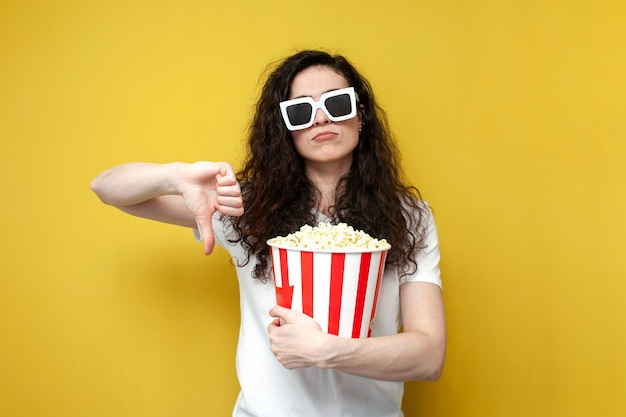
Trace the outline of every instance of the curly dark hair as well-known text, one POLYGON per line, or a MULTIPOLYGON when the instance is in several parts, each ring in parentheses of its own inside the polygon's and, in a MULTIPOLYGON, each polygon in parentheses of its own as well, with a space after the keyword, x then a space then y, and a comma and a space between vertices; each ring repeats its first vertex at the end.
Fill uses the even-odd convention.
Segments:
POLYGON ((417 267, 416 256, 424 245, 426 207, 417 188, 407 184, 400 166, 399 152, 391 134, 384 111, 377 104, 370 84, 345 57, 321 51, 302 51, 268 67, 269 74, 262 89, 249 130, 247 153, 242 170, 237 173, 242 189, 245 211, 241 217, 232 218, 235 235, 230 238, 231 243, 241 242, 248 255, 241 265, 250 261, 250 255, 256 255, 257 263, 253 271, 253 277, 265 281, 270 277, 268 239, 296 231, 304 224, 314 225, 316 221, 315 209, 320 193, 305 174, 304 160, 297 152, 290 133, 281 117, 279 103, 289 98, 291 82, 297 74, 310 66, 327 66, 343 76, 357 93, 363 110, 363 124, 358 144, 353 153, 353 160, 350 172, 340 179, 335 192, 335 205, 329 209, 333 223, 344 222, 377 238, 385 238, 392 246, 387 257, 387 265, 400 268, 402 276, 414 273, 417 267))

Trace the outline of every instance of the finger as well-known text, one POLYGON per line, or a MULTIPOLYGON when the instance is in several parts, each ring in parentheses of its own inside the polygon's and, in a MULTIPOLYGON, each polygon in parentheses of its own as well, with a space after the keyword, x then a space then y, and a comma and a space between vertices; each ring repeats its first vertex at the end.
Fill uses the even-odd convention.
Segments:
POLYGON ((280 319, 275 319, 271 321, 267 327, 268 333, 270 333, 276 328, 280 326, 280 319))
POLYGON ((214 237, 212 225, 212 216, 206 215, 196 216, 196 222, 198 225, 204 245, 204 251, 205 255, 211 254, 214 248, 214 237))
POLYGON ((237 217, 243 215, 244 211, 243 207, 234 207, 218 205, 217 204, 216 208, 219 212, 225 215, 230 216, 237 217))
POLYGON ((240 216, 244 213, 243 204, 241 198, 233 197, 218 197, 216 202, 215 209, 224 214, 230 216, 240 216))
POLYGON ((289 320, 294 317, 295 313, 290 309, 283 307, 279 305, 275 305, 269 312, 270 316, 278 318, 279 320, 281 319, 285 321, 286 322, 290 322, 293 320, 289 320))
POLYGON ((241 197, 241 190, 239 185, 237 182, 225 184, 221 183, 218 179, 218 183, 216 189, 218 195, 222 196, 241 197))
POLYGON ((216 199, 218 203, 223 204, 233 205, 233 206, 242 204, 242 198, 241 191, 238 185, 234 185, 236 186, 217 187, 216 192, 216 199), (230 202, 230 204, 227 203, 230 202))
POLYGON ((234 173, 231 171, 232 172, 228 172, 225 174, 219 173, 216 175, 217 185, 220 186, 230 186, 237 185, 237 179, 234 173))
POLYGON ((231 165, 225 162, 221 162, 223 163, 220 163, 220 167, 218 175, 217 174, 218 179, 223 179, 226 181, 231 181, 236 178, 234 172, 234 171, 231 165))
POLYGON ((241 194, 241 190, 238 183, 234 185, 224 186, 218 186, 217 191, 217 195, 215 208, 222 213, 231 216, 240 216, 244 213, 243 202, 241 194))

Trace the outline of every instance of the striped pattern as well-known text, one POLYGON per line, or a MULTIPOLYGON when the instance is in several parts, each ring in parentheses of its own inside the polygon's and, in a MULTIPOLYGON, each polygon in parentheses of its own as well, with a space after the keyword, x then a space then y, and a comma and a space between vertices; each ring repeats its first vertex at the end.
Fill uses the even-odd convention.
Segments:
POLYGON ((278 304, 304 313, 314 318, 326 332, 344 337, 358 338, 371 336, 371 325, 374 317, 380 284, 383 275, 386 251, 379 251, 359 253, 323 252, 310 252, 293 249, 287 249, 270 246, 271 250, 273 270, 278 304))

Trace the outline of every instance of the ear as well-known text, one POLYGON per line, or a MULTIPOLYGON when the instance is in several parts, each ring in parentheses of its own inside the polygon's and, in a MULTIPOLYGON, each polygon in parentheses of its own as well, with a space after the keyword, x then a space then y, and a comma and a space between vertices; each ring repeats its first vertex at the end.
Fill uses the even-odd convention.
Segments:
POLYGON ((364 124, 364 120, 365 110, 364 106, 361 104, 359 104, 357 109, 357 113, 358 121, 360 127, 364 124))

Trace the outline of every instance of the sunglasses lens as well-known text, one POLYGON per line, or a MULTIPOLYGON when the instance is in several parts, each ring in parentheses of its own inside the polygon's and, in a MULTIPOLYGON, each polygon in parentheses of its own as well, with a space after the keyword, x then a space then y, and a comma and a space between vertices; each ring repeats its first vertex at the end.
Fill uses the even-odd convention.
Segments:
POLYGON ((325 101, 325 106, 329 113, 334 117, 338 117, 345 116, 351 113, 352 109, 351 102, 349 94, 341 94, 341 95, 330 97, 325 101))
POLYGON ((307 124, 311 120, 312 108, 311 104, 307 103, 300 103, 287 107, 286 111, 291 125, 296 126, 307 124))

